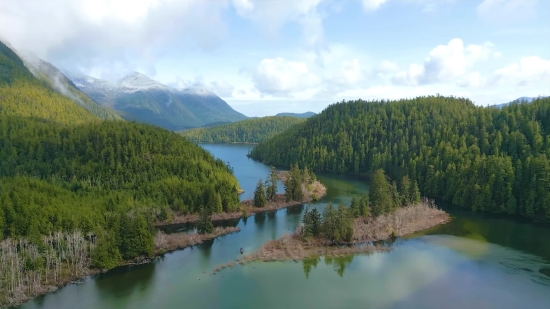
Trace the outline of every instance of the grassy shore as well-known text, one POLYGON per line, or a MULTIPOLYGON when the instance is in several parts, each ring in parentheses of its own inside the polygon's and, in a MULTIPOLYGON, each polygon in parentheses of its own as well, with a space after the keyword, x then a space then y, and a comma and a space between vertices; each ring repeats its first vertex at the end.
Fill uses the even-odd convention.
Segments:
POLYGON ((352 242, 335 244, 324 238, 320 237, 304 240, 298 231, 283 235, 280 239, 268 241, 255 252, 245 255, 234 262, 219 266, 214 269, 214 274, 222 269, 254 261, 279 261, 300 260, 315 256, 342 256, 352 254, 389 250, 388 247, 375 245, 373 242, 388 239, 395 236, 402 236, 430 228, 447 222, 451 219, 448 214, 427 201, 424 201, 416 205, 400 208, 393 213, 379 216, 375 218, 358 218, 354 220, 353 225, 354 236, 352 242))
MULTIPOLYGON (((269 202, 263 207, 253 207, 253 199, 250 199, 241 201, 240 210, 233 212, 216 213, 211 216, 212 221, 220 221, 240 218, 244 216, 248 217, 260 212, 272 211, 299 205, 321 199, 322 197, 326 195, 326 187, 319 181, 317 180, 308 185, 302 184, 302 190, 304 198, 300 201, 285 201, 285 194, 277 194, 274 202, 269 202)), ((199 216, 196 214, 187 214, 185 215, 177 215, 166 221, 156 223, 156 226, 165 226, 175 224, 191 223, 199 221, 199 216)), ((281 171, 277 173, 279 179, 284 182, 286 179, 286 172, 281 171)))

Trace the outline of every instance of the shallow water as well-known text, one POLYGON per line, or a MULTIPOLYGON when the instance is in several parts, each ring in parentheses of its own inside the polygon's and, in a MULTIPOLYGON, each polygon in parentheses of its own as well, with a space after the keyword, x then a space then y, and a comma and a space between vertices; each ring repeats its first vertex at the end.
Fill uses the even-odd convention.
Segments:
MULTIPOLYGON (((240 246, 247 252, 252 252, 267 240, 279 238, 285 232, 294 230, 299 222, 306 206, 300 206, 254 216, 245 221, 236 219, 233 224, 242 228, 241 232, 224 236, 199 246, 171 253, 150 264, 119 268, 63 288, 54 293, 33 300, 18 308, 77 309, 104 308, 239 308, 499 308, 550 308, 550 227, 504 218, 451 209, 452 222, 436 228, 399 239, 391 245, 394 249, 389 252, 332 259, 316 258, 298 262, 253 263, 224 270, 213 276, 208 275, 214 267, 238 258, 240 246)), ((229 163, 235 170, 235 174, 245 192, 240 198, 251 198, 258 178, 266 179, 270 168, 245 157, 252 145, 202 145, 216 156, 229 163)), ((329 201, 337 204, 342 201, 348 204, 352 196, 362 194, 368 189, 366 183, 358 178, 329 175, 317 175, 328 188, 326 198, 307 207, 323 209, 329 201)))

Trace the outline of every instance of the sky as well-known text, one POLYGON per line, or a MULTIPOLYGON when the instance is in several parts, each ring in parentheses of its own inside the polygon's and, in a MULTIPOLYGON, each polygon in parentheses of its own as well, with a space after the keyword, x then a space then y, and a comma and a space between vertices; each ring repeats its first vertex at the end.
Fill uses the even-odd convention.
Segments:
POLYGON ((78 72, 105 79, 116 80, 136 70, 169 86, 179 88, 195 85, 204 85, 220 96, 236 110, 248 116, 264 116, 284 112, 321 112, 327 105, 344 100, 366 100, 395 99, 437 94, 470 98, 475 104, 483 106, 508 102, 523 96, 550 95, 550 0, 237 0, 0 0, 0 40, 21 51, 32 52, 67 72, 78 72))

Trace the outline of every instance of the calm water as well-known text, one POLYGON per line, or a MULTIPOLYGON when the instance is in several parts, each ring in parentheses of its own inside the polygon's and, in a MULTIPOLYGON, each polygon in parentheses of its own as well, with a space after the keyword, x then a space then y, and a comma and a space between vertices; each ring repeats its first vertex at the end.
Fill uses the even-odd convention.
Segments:
MULTIPOLYGON (((206 275, 216 266, 237 258, 240 246, 250 253, 267 240, 277 238, 287 231, 295 230, 305 207, 301 206, 234 222, 243 229, 239 233, 228 235, 202 245, 171 253, 151 264, 120 268, 63 288, 56 292, 31 301, 19 308, 75 309, 106 308, 187 308, 415 308, 545 308, 550 309, 550 228, 500 217, 494 217, 448 209, 453 216, 452 222, 425 232, 399 239, 393 245, 394 251, 334 259, 317 258, 299 262, 254 263, 225 270, 213 276, 206 275)), ((248 159, 245 155, 252 146, 246 145, 202 145, 208 150, 234 167, 236 176, 245 192, 242 198, 250 198, 259 178, 265 179, 269 172, 268 167, 248 159)), ((361 180, 342 176, 318 175, 328 188, 328 194, 322 201, 309 206, 322 210, 328 202, 349 202, 352 196, 361 194, 369 188, 361 180)))

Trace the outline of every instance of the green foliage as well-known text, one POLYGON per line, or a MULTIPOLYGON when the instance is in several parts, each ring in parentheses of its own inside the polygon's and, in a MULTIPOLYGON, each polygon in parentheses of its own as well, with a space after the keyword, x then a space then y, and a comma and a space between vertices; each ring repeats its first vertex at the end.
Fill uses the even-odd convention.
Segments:
POLYGON ((550 98, 539 98, 528 104, 515 103, 501 109, 478 107, 466 99, 436 96, 394 101, 358 101, 335 103, 320 113, 261 143, 252 150, 251 157, 269 164, 284 166, 297 162, 316 171, 338 173, 365 174, 373 175, 380 167, 392 178, 397 180, 408 174, 413 185, 408 197, 418 201, 419 192, 427 196, 443 199, 457 205, 475 210, 497 213, 512 213, 536 220, 550 220, 550 98))
POLYGON ((371 206, 371 212, 374 217, 387 213, 391 210, 394 203, 391 186, 388 181, 387 177, 382 169, 378 169, 373 175, 371 179, 369 191, 369 199, 371 206))
POLYGON ((197 226, 199 234, 209 234, 213 232, 214 231, 214 227, 211 218, 211 213, 208 208, 204 208, 201 212, 199 221, 197 226))
POLYGON ((143 214, 136 212, 129 213, 131 214, 121 216, 120 229, 119 236, 120 234, 120 250, 124 259, 131 259, 140 256, 150 256, 153 252, 154 246, 152 234, 153 227, 150 221, 146 220, 143 214))
POLYGON ((22 61, 17 55, 0 41, 0 115, 19 116, 38 118, 43 120, 52 121, 60 123, 72 123, 72 124, 95 121, 99 119, 77 104, 66 97, 55 92, 51 88, 34 77, 30 71, 26 68, 22 61))
POLYGON ((322 229, 324 237, 336 243, 347 242, 351 241, 353 238, 353 218, 349 210, 345 207, 343 203, 340 203, 336 211, 331 203, 330 203, 325 209, 322 220, 322 229))
POLYGON ((101 119, 108 120, 122 120, 122 118, 113 110, 107 107, 105 107, 95 102, 77 88, 72 81, 71 81, 53 65, 43 60, 36 58, 38 59, 30 59, 26 63, 33 75, 44 83, 50 88, 81 106, 92 114, 101 119))
POLYGON ((361 198, 359 202, 359 216, 362 217, 366 217, 369 215, 368 200, 368 195, 366 194, 364 194, 361 198))
POLYGON ((116 238, 111 234, 106 232, 102 232, 99 237, 96 238, 95 242, 96 244, 94 248, 91 253, 92 267, 102 269, 110 269, 116 267, 121 262, 122 258, 120 251, 117 245, 116 238))
POLYGON ((320 214, 315 207, 310 211, 306 208, 302 222, 303 224, 302 237, 306 239, 312 237, 316 237, 320 235, 322 228, 322 219, 320 214))
POLYGON ((267 180, 266 181, 266 197, 268 201, 275 201, 277 190, 277 186, 278 178, 275 167, 271 166, 269 179, 267 180))
POLYGON ((298 164, 292 164, 289 172, 287 172, 287 177, 284 183, 285 191, 285 195, 286 201, 302 201, 303 197, 302 184, 304 183, 303 172, 299 168, 298 164))
POLYGON ((361 215, 360 206, 360 201, 358 201, 354 196, 351 201, 350 210, 353 217, 356 218, 360 216, 361 215))
POLYGON ((255 208, 256 207, 264 207, 266 204, 266 197, 264 185, 261 179, 258 182, 254 192, 254 199, 253 199, 255 208))
POLYGON ((279 133, 284 131, 294 125, 300 123, 304 122, 304 119, 286 116, 284 117, 276 116, 248 119, 232 123, 212 127, 191 129, 177 132, 194 142, 215 143, 258 143, 279 133))

